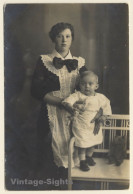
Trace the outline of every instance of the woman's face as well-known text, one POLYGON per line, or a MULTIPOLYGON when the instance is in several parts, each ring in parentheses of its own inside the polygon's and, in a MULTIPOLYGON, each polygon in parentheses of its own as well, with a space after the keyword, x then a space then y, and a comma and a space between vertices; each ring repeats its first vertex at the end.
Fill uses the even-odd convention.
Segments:
POLYGON ((57 35, 55 41, 55 48, 60 54, 60 52, 64 52, 64 51, 68 52, 71 46, 72 41, 72 37, 71 30, 70 29, 66 29, 64 30, 57 35))

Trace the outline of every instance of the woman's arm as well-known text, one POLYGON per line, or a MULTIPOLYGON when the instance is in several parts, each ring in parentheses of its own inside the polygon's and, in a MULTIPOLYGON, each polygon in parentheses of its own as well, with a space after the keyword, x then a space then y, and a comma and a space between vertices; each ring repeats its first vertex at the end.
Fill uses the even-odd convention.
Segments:
POLYGON ((43 101, 55 104, 59 102, 59 99, 50 96, 53 96, 48 94, 53 91, 57 91, 60 90, 59 77, 54 74, 47 69, 43 63, 40 57, 37 63, 32 80, 31 88, 31 92, 32 96, 39 100, 45 100, 43 101))
POLYGON ((62 104, 65 110, 69 112, 69 113, 73 115, 74 114, 74 110, 72 105, 66 102, 63 102, 62 100, 62 104))
POLYGON ((62 103, 61 103, 63 99, 62 99, 58 97, 53 96, 53 95, 48 93, 48 94, 45 95, 43 99, 46 103, 56 106, 63 107, 62 103))

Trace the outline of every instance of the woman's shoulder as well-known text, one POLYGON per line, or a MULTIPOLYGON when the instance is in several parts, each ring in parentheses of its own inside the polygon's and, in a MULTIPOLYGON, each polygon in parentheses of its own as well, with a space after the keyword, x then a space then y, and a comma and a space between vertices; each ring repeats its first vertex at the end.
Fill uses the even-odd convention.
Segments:
POLYGON ((44 67, 49 71, 57 75, 58 75, 58 71, 52 64, 53 58, 51 54, 41 54, 43 55, 39 55, 41 56, 39 57, 44 67))
POLYGON ((73 56, 73 59, 77 59, 79 61, 83 63, 85 63, 85 59, 84 58, 79 56, 80 57, 73 56))
POLYGON ((52 63, 52 58, 51 60, 50 54, 42 54, 38 56, 38 58, 37 63, 41 63, 41 64, 45 65, 45 63, 50 62, 52 63))
POLYGON ((76 59, 78 62, 78 67, 79 69, 83 67, 84 65, 85 67, 85 59, 79 56, 80 57, 77 57, 73 56, 73 59, 76 59))
POLYGON ((43 62, 44 60, 47 61, 51 61, 51 63, 53 59, 52 55, 48 53, 49 54, 42 54, 39 56, 43 62))

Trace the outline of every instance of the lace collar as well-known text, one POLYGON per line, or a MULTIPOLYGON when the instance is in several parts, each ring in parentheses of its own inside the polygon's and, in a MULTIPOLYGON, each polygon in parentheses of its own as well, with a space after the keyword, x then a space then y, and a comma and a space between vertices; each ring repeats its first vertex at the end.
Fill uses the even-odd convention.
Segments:
POLYGON ((44 65, 48 70, 57 75, 59 75, 60 69, 56 69, 53 65, 53 58, 56 57, 62 58, 63 60, 68 59, 74 59, 78 60, 78 70, 83 66, 85 65, 85 59, 81 57, 78 57, 72 56, 70 50, 68 54, 64 59, 55 49, 51 54, 43 55, 41 55, 41 59, 44 65))

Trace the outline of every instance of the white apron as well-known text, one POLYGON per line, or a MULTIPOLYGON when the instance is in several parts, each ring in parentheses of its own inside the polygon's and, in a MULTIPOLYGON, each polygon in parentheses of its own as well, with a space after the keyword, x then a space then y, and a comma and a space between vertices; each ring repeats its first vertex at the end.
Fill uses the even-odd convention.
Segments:
MULTIPOLYGON (((68 117, 69 113, 63 109, 59 109, 58 107, 50 105, 47 104, 48 114, 50 127, 52 135, 52 149, 53 151, 54 161, 58 167, 63 166, 67 168, 68 166, 68 149, 70 138, 70 129, 68 123, 68 117)), ((54 91, 50 93, 54 95, 54 96, 59 97, 64 99, 74 92, 75 88, 75 86, 79 72, 79 70, 85 63, 84 59, 80 57, 72 57, 70 53, 69 51, 69 53, 65 59, 77 59, 78 61, 78 67, 76 70, 72 71, 69 73, 65 65, 63 68, 57 70, 53 65, 52 63, 54 56, 62 58, 61 57, 55 50, 54 53, 50 55, 41 55, 41 58, 46 68, 50 71, 55 74, 59 77, 60 89, 59 91, 54 91)))

